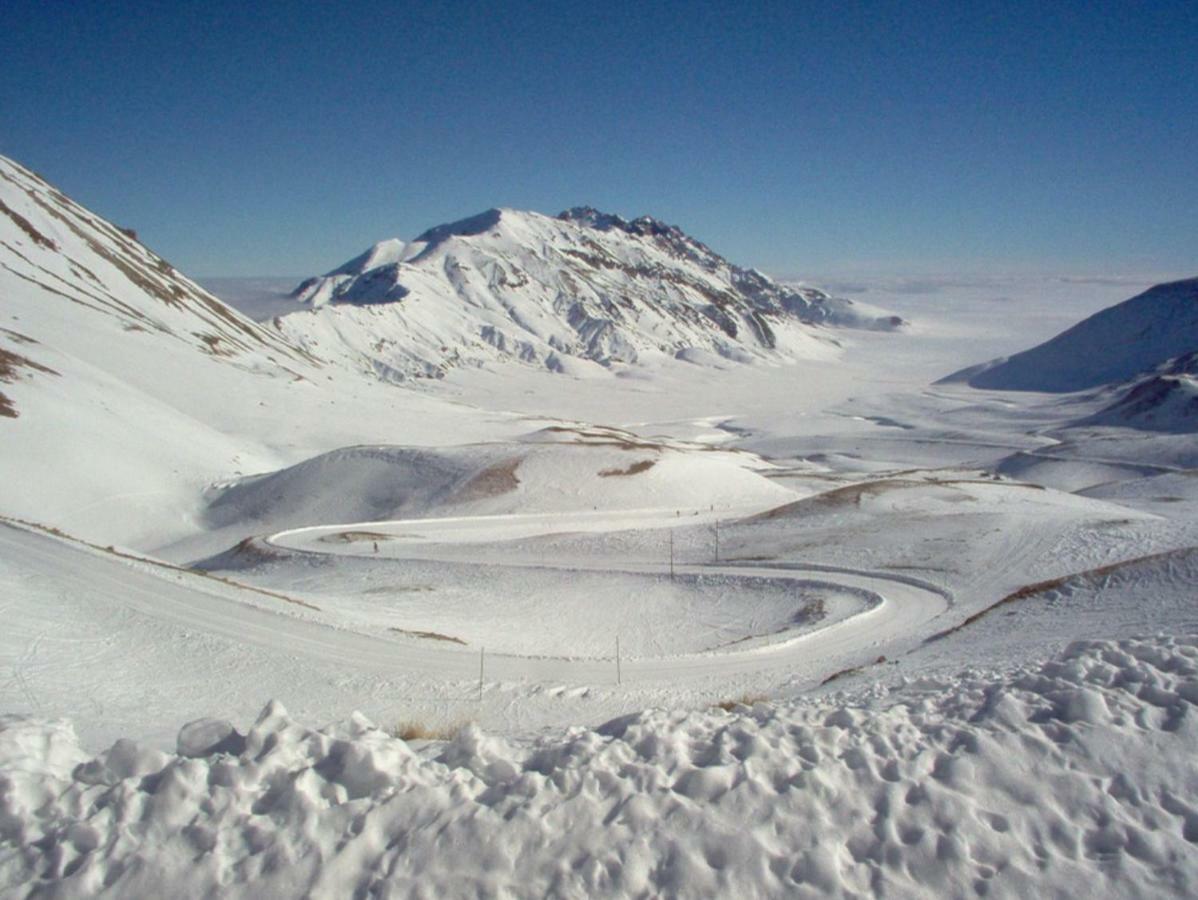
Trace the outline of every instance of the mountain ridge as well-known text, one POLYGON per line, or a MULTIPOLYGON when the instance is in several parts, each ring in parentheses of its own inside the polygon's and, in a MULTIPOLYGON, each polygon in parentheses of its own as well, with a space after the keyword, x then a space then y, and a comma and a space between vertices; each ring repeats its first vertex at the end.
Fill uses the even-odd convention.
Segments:
POLYGON ((607 368, 674 357, 696 361, 711 357, 738 362, 821 357, 837 345, 827 326, 896 330, 904 321, 812 288, 783 285, 757 270, 738 267, 677 227, 645 215, 631 220, 582 205, 552 216, 500 207, 427 230, 413 241, 385 240, 324 275, 303 280, 291 295, 308 308, 339 307, 321 318, 286 315, 276 323, 290 338, 315 345, 341 340, 348 361, 396 376, 442 375, 454 365, 480 365, 506 359, 577 373, 592 363, 607 368))
POLYGON ((1129 380, 1148 373, 1198 348, 1198 277, 1158 284, 1131 298, 1095 313, 1045 342, 1019 353, 962 369, 942 379, 940 383, 964 383, 980 389, 1066 393, 1129 380))

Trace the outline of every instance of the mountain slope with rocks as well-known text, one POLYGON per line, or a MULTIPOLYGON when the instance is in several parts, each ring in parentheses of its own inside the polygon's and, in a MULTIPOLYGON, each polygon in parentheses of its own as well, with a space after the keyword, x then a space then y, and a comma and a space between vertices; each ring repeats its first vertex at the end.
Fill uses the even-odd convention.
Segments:
POLYGON ((501 208, 427 231, 411 242, 385 240, 324 276, 308 279, 294 290, 294 298, 312 309, 275 320, 288 339, 388 378, 443 375, 451 367, 511 359, 572 374, 673 358, 700 364, 724 359, 738 362, 825 357, 836 352, 837 341, 826 325, 894 331, 903 321, 809 287, 786 286, 757 271, 736 266, 677 228, 646 216, 631 221, 582 206, 553 217, 501 208))

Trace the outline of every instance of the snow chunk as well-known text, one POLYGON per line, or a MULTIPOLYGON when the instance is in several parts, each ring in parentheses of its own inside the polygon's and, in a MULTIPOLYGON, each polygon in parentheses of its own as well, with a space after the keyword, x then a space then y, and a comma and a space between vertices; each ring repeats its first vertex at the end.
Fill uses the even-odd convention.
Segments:
POLYGON ((180 756, 191 757, 205 757, 220 753, 240 754, 245 745, 245 737, 235 730, 232 724, 226 720, 203 718, 188 723, 180 730, 177 740, 177 751, 180 756))

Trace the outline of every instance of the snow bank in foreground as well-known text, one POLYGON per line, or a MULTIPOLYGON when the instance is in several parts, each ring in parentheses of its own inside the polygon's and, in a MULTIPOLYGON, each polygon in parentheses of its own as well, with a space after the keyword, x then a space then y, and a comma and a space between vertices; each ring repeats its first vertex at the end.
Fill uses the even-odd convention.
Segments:
POLYGON ((319 731, 307 730, 272 703, 244 737, 219 722, 192 723, 181 732, 178 756, 120 741, 93 759, 80 749, 68 724, 16 718, 0 718, 0 890, 22 898, 49 889, 57 896, 90 896, 106 888, 120 896, 370 896, 670 894, 739 896, 882 892, 889 896, 1076 896, 1081 888, 1105 896, 1186 895, 1198 890, 1198 756, 1192 752, 1198 735, 1198 636, 1074 644, 1055 660, 1002 675, 967 672, 955 678, 909 682, 893 693, 832 698, 725 713, 652 711, 516 747, 469 727, 448 743, 418 752, 359 717, 319 731))

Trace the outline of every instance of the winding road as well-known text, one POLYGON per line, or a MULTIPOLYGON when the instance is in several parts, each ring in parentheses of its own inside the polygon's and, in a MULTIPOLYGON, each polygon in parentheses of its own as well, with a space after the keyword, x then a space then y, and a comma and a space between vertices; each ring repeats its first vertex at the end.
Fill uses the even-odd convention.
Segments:
MULTIPOLYGON (((831 674, 848 654, 907 639, 916 640, 929 634, 929 623, 953 604, 950 593, 918 579, 894 574, 799 563, 752 562, 674 565, 678 574, 744 576, 837 587, 867 598, 858 612, 772 643, 686 654, 625 660, 622 669, 625 682, 656 682, 674 684, 691 677, 801 668, 831 674)), ((400 520, 305 527, 283 531, 264 539, 268 545, 295 553, 334 556, 367 556, 373 559, 436 559, 425 550, 435 544, 484 544, 582 531, 594 532, 638 528, 665 528, 710 523, 717 514, 708 510, 640 510, 636 511, 523 514, 400 520), (359 535, 359 540, 340 542, 328 538, 347 533, 359 535), (380 552, 374 550, 376 535, 380 552)), ((487 677, 498 680, 592 684, 611 681, 612 660, 603 660, 496 654, 487 656, 487 677)), ((403 664, 424 671, 477 677, 478 656, 474 650, 431 645, 404 649, 403 664)), ((536 567, 649 575, 664 575, 664 565, 590 559, 537 561, 536 567)), ((723 510, 718 515, 727 517, 745 512, 723 510)), ((533 563, 509 562, 514 568, 533 563)))
MULTIPOLYGON (((62 538, 10 525, 0 528, 0 557, 22 560, 22 568, 52 576, 57 586, 90 604, 123 607, 167 626, 222 639, 245 648, 259 648, 336 666, 350 672, 385 675, 411 673, 449 680, 478 679, 479 659, 475 650, 434 642, 403 642, 332 627, 282 607, 276 612, 263 594, 167 566, 132 560, 62 538)), ((654 658, 628 659, 623 664, 623 682, 680 684, 688 679, 753 671, 794 671, 829 674, 849 655, 861 650, 864 660, 880 644, 926 636, 930 622, 947 609, 952 599, 934 587, 899 576, 876 572, 837 570, 812 565, 751 563, 742 565, 678 565, 678 572, 810 580, 847 589, 872 598, 859 613, 769 645, 654 658)), ((609 684, 612 679, 612 660, 494 655, 486 657, 486 680, 580 685, 609 684)), ((475 538, 492 537, 498 527, 510 536, 513 517, 489 517, 479 520, 420 520, 371 524, 371 529, 407 534, 410 543, 452 527, 461 541, 469 530, 475 538)), ((271 543, 307 553, 332 553, 327 543, 317 550, 311 548, 323 533, 359 527, 351 525, 286 532, 271 537, 271 543)), ((552 533, 553 516, 521 523, 523 533, 552 533)), ((660 573, 660 566, 595 566, 589 568, 638 573, 660 573)), ((655 513, 646 522, 663 518, 655 513)))

